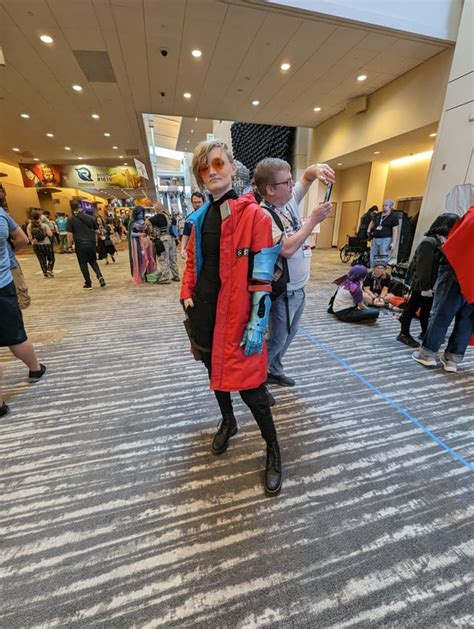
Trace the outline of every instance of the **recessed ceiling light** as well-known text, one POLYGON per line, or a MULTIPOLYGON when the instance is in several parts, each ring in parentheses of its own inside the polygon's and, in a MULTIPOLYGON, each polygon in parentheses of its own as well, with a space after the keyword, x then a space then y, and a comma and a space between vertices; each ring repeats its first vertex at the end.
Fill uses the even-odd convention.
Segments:
POLYGON ((100 116, 98 114, 94 113, 90 116, 94 119, 99 119, 100 116))
POLYGON ((199 121, 198 120, 197 116, 195 119, 195 122, 199 121))
POLYGON ((19 152, 20 150, 19 148, 15 147, 11 149, 15 152, 19 152))
POLYGON ((376 155, 380 154, 380 151, 374 151, 375 156, 376 155))
POLYGON ((193 133, 194 133, 194 131, 192 128, 190 132, 193 133))
POLYGON ((321 107, 317 107, 313 108, 314 113, 315 112, 317 112, 321 111, 321 107))
POLYGON ((126 166, 129 164, 126 162, 125 161, 123 165, 126 166))
POLYGON ((72 149, 68 146, 66 146, 63 148, 67 151, 69 151, 72 149))
POLYGON ((255 101, 252 101, 252 105, 254 106, 258 106, 260 103, 261 102, 257 100, 253 100, 255 101))
POLYGON ((361 82, 366 80, 367 79, 367 75, 361 75, 357 77, 357 80, 361 82))
POLYGON ((184 98, 189 99, 190 99, 192 95, 190 95, 192 94, 187 92, 183 94, 184 98))
POLYGON ((46 136, 50 138, 53 138, 54 136, 54 134, 50 133, 46 133, 46 136))
POLYGON ((104 135, 106 137, 110 137, 111 134, 109 132, 105 132, 104 135))
POLYGON ((80 92, 84 89, 81 86, 76 84, 72 86, 72 89, 77 92, 80 92))
POLYGON ((280 65, 282 71, 286 71, 290 69, 291 65, 288 63, 284 63, 280 65))
POLYGON ((39 158, 35 158, 37 157, 33 158, 34 161, 39 161, 39 158))
POLYGON ((340 163, 337 163, 338 166, 342 166, 344 164, 340 163))
POLYGON ((85 159, 81 156, 77 156, 79 157, 77 159, 81 160, 85 159))
POLYGON ((29 114, 25 113, 22 113, 20 114, 22 118, 26 119, 30 118, 29 114))
POLYGON ((433 133, 429 134, 429 137, 436 137, 437 135, 437 133, 433 133))
POLYGON ((119 158, 122 159, 123 159, 124 156, 123 155, 119 155, 119 158))
POLYGON ((192 56, 196 58, 198 58, 202 56, 202 51, 196 49, 192 51, 192 56))
POLYGON ((43 43, 49 44, 53 43, 53 39, 51 36, 47 35, 42 35, 41 34, 40 39, 43 43))
POLYGON ((119 148, 117 146, 113 146, 112 148, 113 150, 117 150, 119 148))

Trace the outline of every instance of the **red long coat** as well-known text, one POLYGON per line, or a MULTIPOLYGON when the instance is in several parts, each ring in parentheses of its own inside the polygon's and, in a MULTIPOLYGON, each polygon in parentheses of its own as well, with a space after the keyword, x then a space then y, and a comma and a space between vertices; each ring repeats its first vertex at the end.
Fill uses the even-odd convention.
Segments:
MULTIPOLYGON (((455 272, 458 281, 463 295, 468 303, 474 303, 474 206, 472 206, 464 216, 454 227, 451 231, 446 242, 443 246, 443 251, 455 272)), ((474 333, 470 340, 470 345, 474 345, 474 333)))
MULTIPOLYGON (((245 327, 249 320, 251 308, 251 288, 249 270, 249 252, 258 253, 262 248, 273 247, 271 220, 262 210, 251 194, 246 194, 235 200, 229 198, 230 215, 222 221, 220 244, 220 272, 221 286, 218 299, 212 351, 212 368, 210 388, 214 390, 227 391, 236 391, 256 388, 264 382, 267 376, 267 355, 265 343, 262 354, 246 356, 240 344, 243 336, 245 327)), ((180 300, 193 297, 197 280, 197 272, 195 243, 197 226, 194 224, 187 248, 187 259, 182 284, 180 300)), ((269 283, 263 286, 259 285, 259 290, 272 290, 269 283)))

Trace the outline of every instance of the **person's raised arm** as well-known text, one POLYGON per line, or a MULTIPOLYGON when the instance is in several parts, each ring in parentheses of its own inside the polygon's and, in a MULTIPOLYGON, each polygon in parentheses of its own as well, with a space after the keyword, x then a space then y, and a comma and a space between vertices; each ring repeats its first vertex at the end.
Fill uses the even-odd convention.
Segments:
POLYGON ((301 177, 298 181, 303 190, 303 197, 309 189, 313 182, 317 179, 326 184, 335 182, 335 172, 329 165, 322 163, 308 166, 301 177))

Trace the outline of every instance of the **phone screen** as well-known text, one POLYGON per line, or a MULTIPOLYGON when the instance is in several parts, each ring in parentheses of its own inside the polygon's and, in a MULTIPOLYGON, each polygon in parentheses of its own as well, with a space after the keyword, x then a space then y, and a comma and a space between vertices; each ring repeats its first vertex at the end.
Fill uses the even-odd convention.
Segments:
POLYGON ((324 200, 324 202, 328 202, 330 199, 331 194, 333 186, 333 185, 334 184, 331 183, 327 184, 324 200))

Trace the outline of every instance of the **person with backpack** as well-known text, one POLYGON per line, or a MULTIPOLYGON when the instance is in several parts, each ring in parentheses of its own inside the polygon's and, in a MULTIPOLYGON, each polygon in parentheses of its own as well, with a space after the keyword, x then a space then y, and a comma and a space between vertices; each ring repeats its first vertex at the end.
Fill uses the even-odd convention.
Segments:
POLYGON ((98 225, 96 219, 90 216, 82 213, 81 205, 79 201, 74 201, 70 203, 74 215, 69 219, 67 224, 68 242, 69 247, 75 246, 75 250, 81 272, 84 279, 83 289, 91 290, 92 286, 88 265, 92 268, 99 282, 101 288, 107 286, 97 262, 96 243, 97 239, 98 225))
POLYGON ((54 277, 53 269, 55 262, 55 258, 53 246, 53 233, 47 222, 41 221, 41 212, 38 210, 33 210, 30 221, 27 227, 27 235, 33 245, 33 250, 39 262, 42 271, 45 278, 54 277))
POLYGON ((452 228, 459 219, 456 214, 444 213, 437 217, 417 247, 407 273, 407 280, 411 288, 408 300, 400 318, 401 330, 396 339, 407 346, 417 348, 421 344, 410 334, 410 325, 418 310, 421 329, 421 337, 424 338, 427 330, 433 302, 434 288, 437 278, 442 255, 441 247, 452 228))
POLYGON ((179 272, 177 262, 177 248, 176 241, 178 234, 176 219, 169 216, 164 207, 160 202, 155 202, 154 207, 156 214, 147 219, 147 223, 156 229, 157 235, 164 247, 159 256, 159 260, 162 274, 161 278, 156 282, 159 284, 170 284, 171 280, 176 282, 180 281, 179 272))
POLYGON ((282 244, 276 267, 272 289, 272 305, 270 315, 270 336, 268 342, 268 365, 267 384, 276 384, 282 386, 294 386, 296 381, 284 374, 283 358, 298 329, 299 322, 303 312, 305 303, 305 286, 309 278, 312 252, 306 241, 316 225, 324 220, 332 210, 329 202, 319 204, 314 208, 306 221, 302 223, 299 205, 314 181, 318 179, 325 183, 334 182, 334 171, 327 164, 316 164, 308 167, 296 184, 292 178, 290 165, 284 160, 273 158, 265 158, 258 163, 254 172, 255 183, 262 198, 261 206, 272 221, 273 244, 282 244))

